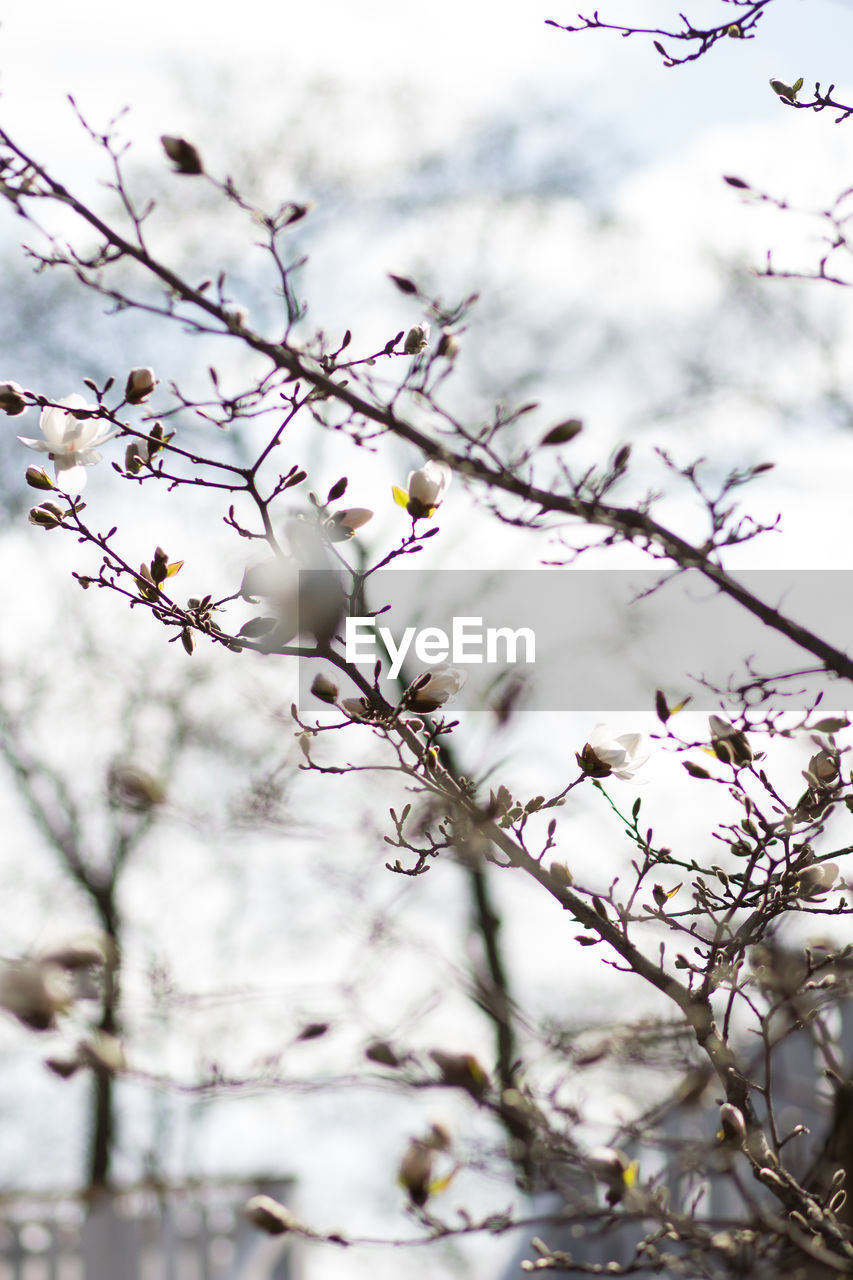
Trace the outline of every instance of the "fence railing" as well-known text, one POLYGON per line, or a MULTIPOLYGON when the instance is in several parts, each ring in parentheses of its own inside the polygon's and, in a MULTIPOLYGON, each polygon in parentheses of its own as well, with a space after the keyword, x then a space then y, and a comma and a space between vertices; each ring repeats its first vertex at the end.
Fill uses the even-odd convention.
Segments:
POLYGON ((79 1196, 0 1196, 0 1280, 299 1280, 292 1239, 286 1236, 269 1237, 247 1224, 240 1210, 249 1197, 262 1192, 286 1203, 292 1192, 291 1180, 262 1179, 170 1186, 144 1185, 90 1198, 79 1196))

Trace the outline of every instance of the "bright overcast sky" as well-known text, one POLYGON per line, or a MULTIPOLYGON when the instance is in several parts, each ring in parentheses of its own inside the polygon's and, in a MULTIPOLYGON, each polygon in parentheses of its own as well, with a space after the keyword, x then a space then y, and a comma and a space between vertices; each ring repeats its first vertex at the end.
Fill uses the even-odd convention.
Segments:
MULTIPOLYGON (((153 0, 139 11, 96 0, 73 8, 48 0, 38 5, 9 5, 0 34, 0 114, 16 137, 65 176, 86 182, 91 156, 64 98, 70 92, 96 127, 125 105, 132 109, 125 128, 140 159, 162 165, 158 136, 198 128, 205 104, 225 97, 233 133, 222 143, 213 128, 203 139, 203 151, 223 170, 235 161, 223 148, 245 138, 245 149, 280 116, 291 117, 302 86, 322 79, 338 85, 353 129, 344 149, 367 162, 386 134, 380 117, 388 110, 387 91, 402 87, 420 107, 420 137, 446 146, 491 112, 514 103, 521 119, 531 96, 553 102, 575 129, 577 121, 615 146, 625 162, 608 168, 606 199, 627 221, 628 231, 605 281, 590 267, 589 286, 602 310, 685 313, 719 289, 719 277, 698 259, 709 247, 722 255, 743 251, 758 264, 769 244, 783 244, 793 234, 755 209, 746 209, 720 179, 722 172, 739 174, 797 203, 829 199, 848 181, 844 166, 853 121, 836 127, 828 117, 786 110, 767 85, 771 75, 837 84, 839 96, 853 92, 847 54, 853 43, 853 7, 830 0, 776 0, 754 41, 724 41, 710 57, 688 67, 664 70, 648 42, 600 32, 570 36, 545 26, 545 17, 569 21, 578 4, 472 0, 412 6, 375 0, 288 3, 254 0, 215 9, 192 0, 153 0)), ((800 486, 802 465, 823 472, 811 451, 804 455, 796 441, 779 442, 776 423, 758 414, 746 441, 791 456, 798 509, 788 511, 789 557, 803 558, 813 511, 800 486)), ((846 435, 833 441, 833 476, 813 476, 827 491, 821 514, 842 530, 853 450, 846 435)), ((672 20, 675 3, 659 0, 641 8, 664 26, 672 20)), ((624 2, 601 7, 605 17, 631 16, 638 5, 624 2)), ((543 241, 542 287, 555 287, 543 241)), ((401 262, 383 262, 380 243, 370 268, 399 269, 401 262)), ((781 494, 790 493, 783 464, 778 475, 781 494)))

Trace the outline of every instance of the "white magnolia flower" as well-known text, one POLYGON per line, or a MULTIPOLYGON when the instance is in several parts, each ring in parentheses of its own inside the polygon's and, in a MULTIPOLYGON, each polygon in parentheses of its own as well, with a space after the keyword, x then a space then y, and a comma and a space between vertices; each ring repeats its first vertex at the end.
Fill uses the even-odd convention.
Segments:
POLYGON ((458 693, 465 683, 466 676, 459 671, 448 666, 438 666, 427 674, 427 678, 419 677, 411 686, 407 700, 408 706, 417 710, 427 712, 438 709, 458 693))
POLYGON ((336 542, 350 539, 356 531, 370 521, 374 514, 370 509, 362 508, 348 508, 334 513, 325 523, 326 534, 332 542, 336 542))
POLYGON ((85 467, 96 464, 103 458, 97 447, 115 436, 117 432, 110 429, 109 424, 93 416, 82 418, 74 416, 77 411, 97 412, 97 406, 86 402, 81 395, 75 393, 42 411, 39 423, 44 439, 40 440, 18 437, 22 444, 39 452, 47 452, 54 464, 58 487, 69 494, 79 493, 86 484, 85 467))
POLYGON ((405 508, 414 519, 430 518, 441 503, 452 478, 452 471, 447 463, 431 459, 421 468, 409 474, 406 492, 394 486, 393 491, 396 502, 405 508))
POLYGON ((613 736, 605 726, 600 724, 593 731, 582 752, 576 757, 580 766, 589 776, 598 777, 615 776, 623 780, 630 780, 649 758, 649 753, 643 750, 643 736, 637 732, 613 736))

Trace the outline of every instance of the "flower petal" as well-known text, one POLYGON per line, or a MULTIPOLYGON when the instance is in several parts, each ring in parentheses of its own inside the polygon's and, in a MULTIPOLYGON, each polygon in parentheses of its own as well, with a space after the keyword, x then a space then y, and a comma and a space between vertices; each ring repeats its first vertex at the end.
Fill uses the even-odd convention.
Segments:
POLYGON ((77 494, 84 488, 87 482, 87 477, 85 469, 75 457, 59 456, 55 458, 55 469, 58 487, 64 492, 70 494, 77 494))

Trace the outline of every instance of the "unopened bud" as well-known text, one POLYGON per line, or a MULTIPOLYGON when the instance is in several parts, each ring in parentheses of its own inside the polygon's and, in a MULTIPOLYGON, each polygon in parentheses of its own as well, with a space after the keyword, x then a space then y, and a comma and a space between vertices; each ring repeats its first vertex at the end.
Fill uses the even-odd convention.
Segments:
POLYGON ((51 490, 55 488, 54 483, 46 471, 38 466, 33 465, 27 468, 26 475, 26 481, 29 486, 39 490, 51 490))
POLYGON ((404 344, 404 353, 411 355, 415 355, 425 351, 428 345, 429 329, 429 324, 420 324, 412 327, 407 333, 404 344))
POLYGON ((363 720, 369 718, 369 711, 365 699, 361 698, 354 698, 352 699, 343 699, 340 704, 341 707, 352 720, 363 720))
POLYGON ((806 898, 820 897, 831 889, 839 873, 839 866, 834 862, 813 863, 803 868, 799 873, 798 896, 806 898))
POLYGON ((720 1108, 720 1118, 721 1126, 718 1136, 721 1141, 734 1145, 741 1146, 746 1139, 747 1134, 745 1122, 743 1115, 739 1108, 726 1102, 720 1108))
POLYGON ((133 368, 128 377, 125 390, 125 399, 128 404, 135 405, 140 403, 149 397, 157 384, 153 369, 148 367, 133 368))
POLYGON ((258 1195, 251 1198, 244 1207, 244 1215, 250 1223, 271 1235, 279 1235, 299 1227, 299 1223, 286 1207, 268 1195, 258 1195))
POLYGON ((53 529, 62 524, 64 512, 57 504, 48 502, 29 510, 29 521, 35 525, 47 529, 53 529))
POLYGON ((437 355, 446 359, 452 362, 458 354, 460 347, 459 341, 455 336, 446 330, 442 330, 441 336, 437 348, 437 355))
POLYGON ((349 508, 335 513, 327 522, 325 528, 330 540, 334 542, 346 540, 352 537, 357 530, 371 520, 374 514, 371 510, 364 508, 349 508))
POLYGON ((796 97, 796 90, 785 82, 778 78, 770 78, 769 83, 774 92, 780 97, 789 101, 793 101, 796 97))
POLYGON ((24 412, 27 406, 23 389, 14 381, 0 383, 0 410, 11 416, 16 416, 24 412))
POLYGON ((819 786, 827 786, 835 781, 839 773, 839 761, 837 752, 822 749, 811 757, 806 775, 807 780, 819 786))
POLYGON ((197 175, 203 173, 203 167, 198 150, 184 138, 164 135, 159 139, 167 155, 174 163, 176 172, 189 175, 197 175))
POLYGON ((128 445, 125 452, 125 469, 129 474, 134 475, 138 474, 142 469, 147 460, 143 457, 143 450, 145 450, 145 445, 141 442, 136 441, 128 445))
POLYGON ((336 684, 323 674, 318 674, 314 679, 311 687, 311 691, 317 698, 326 703, 333 704, 337 701, 339 690, 336 684))
POLYGON ((194 652, 195 644, 193 633, 189 628, 184 628, 181 633, 181 643, 187 654, 191 656, 194 652))

